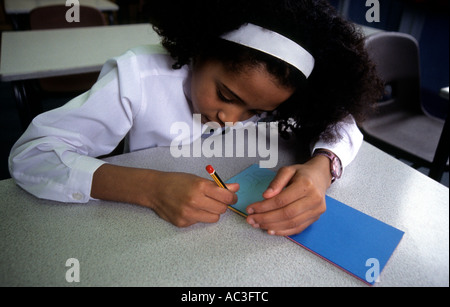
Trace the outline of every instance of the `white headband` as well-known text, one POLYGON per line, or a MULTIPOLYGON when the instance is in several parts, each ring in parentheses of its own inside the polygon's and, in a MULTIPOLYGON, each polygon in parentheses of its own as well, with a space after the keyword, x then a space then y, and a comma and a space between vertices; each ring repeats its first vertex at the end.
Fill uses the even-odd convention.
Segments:
POLYGON ((238 29, 225 34, 220 38, 229 41, 255 49, 278 58, 290 64, 298 69, 308 78, 312 72, 315 64, 315 60, 313 56, 300 45, 280 34, 253 24, 249 23, 238 29))

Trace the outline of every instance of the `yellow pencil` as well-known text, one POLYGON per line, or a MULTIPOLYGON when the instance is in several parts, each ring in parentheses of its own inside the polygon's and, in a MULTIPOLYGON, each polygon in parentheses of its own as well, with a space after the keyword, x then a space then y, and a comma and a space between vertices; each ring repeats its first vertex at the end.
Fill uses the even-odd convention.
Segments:
MULTIPOLYGON (((207 172, 208 172, 219 187, 223 188, 228 190, 228 189, 225 184, 221 179, 215 170, 211 165, 208 165, 206 168, 207 172)), ((240 215, 244 217, 247 217, 247 215, 241 212, 230 206, 228 206, 229 209, 240 215)))
POLYGON ((211 176, 219 187, 226 189, 227 189, 226 185, 224 183, 220 178, 213 167, 210 165, 209 164, 206 168, 207 171, 211 176))

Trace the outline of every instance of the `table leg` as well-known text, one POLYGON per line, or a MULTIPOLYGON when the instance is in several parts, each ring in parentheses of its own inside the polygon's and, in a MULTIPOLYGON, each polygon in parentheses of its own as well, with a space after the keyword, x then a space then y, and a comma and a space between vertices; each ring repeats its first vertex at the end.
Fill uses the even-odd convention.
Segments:
POLYGON ((450 144, 449 125, 448 120, 448 116, 447 116, 437 149, 436 150, 435 156, 430 169, 429 177, 435 180, 440 182, 442 178, 444 172, 449 158, 450 144))
POLYGON ((110 12, 107 12, 108 17, 109 25, 113 25, 115 24, 115 20, 114 13, 113 11, 108 11, 110 12))
POLYGON ((11 16, 10 14, 10 19, 14 30, 20 30, 19 22, 18 19, 18 15, 14 14, 13 14, 11 16))
POLYGON ((13 92, 22 126, 23 132, 28 127, 34 117, 42 112, 42 105, 41 100, 37 92, 33 91, 32 80, 25 80, 21 81, 16 81, 12 82, 13 92))
POLYGON ((7 16, 9 16, 13 27, 13 30, 17 31, 20 30, 28 30, 30 29, 29 20, 28 14, 11 14, 7 16))

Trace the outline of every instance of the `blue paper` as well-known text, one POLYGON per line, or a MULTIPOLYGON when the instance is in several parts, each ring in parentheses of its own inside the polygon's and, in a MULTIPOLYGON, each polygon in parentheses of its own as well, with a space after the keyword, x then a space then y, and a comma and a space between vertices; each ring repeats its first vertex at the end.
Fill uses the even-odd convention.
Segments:
MULTIPOLYGON (((348 206, 328 196, 326 198, 327 209, 317 222, 299 234, 287 237, 291 240, 339 267, 365 282, 373 285, 405 233, 397 229, 348 206)), ((273 171, 261 168, 257 165, 253 165, 226 182, 229 183, 240 183, 240 189, 237 194, 239 202, 231 207, 246 215, 246 207, 251 204, 263 200, 262 194, 267 188, 275 175, 273 171)))

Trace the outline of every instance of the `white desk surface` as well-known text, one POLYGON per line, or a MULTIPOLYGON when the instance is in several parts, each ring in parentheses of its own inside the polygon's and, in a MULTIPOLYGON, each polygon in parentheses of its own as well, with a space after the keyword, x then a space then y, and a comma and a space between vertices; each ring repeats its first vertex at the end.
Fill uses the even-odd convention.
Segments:
MULTIPOLYGON (((4 4, 5 6, 5 12, 8 14, 27 14, 33 9, 37 7, 49 5, 62 4, 66 5, 66 0, 5 0, 4 4)), ((101 11, 116 11, 119 9, 118 5, 109 1, 105 0, 79 0, 80 5, 83 5, 95 7, 101 11)))
POLYGON ((148 44, 158 44, 161 40, 149 24, 139 24, 135 25, 123 25, 83 28, 50 30, 21 31, 3 32, 1 54, 0 75, 1 81, 10 81, 73 74, 99 71, 108 59, 120 55, 132 47, 148 44))
MULTIPOLYGON (((248 225, 242 217, 229 211, 215 224, 198 224, 185 229, 180 229, 162 220, 151 210, 127 204, 102 201, 93 201, 87 204, 73 205, 37 199, 18 188, 11 179, 0 181, 0 286, 204 286, 208 287, 223 286, 366 286, 365 284, 324 260, 283 237, 273 237, 248 225), (69 268, 64 265, 69 258, 77 258, 80 264, 80 283, 68 284, 64 277, 69 268)), ((328 194, 346 204, 404 231, 405 235, 384 269, 376 286, 449 286, 449 189, 364 142, 357 159, 346 169, 344 177, 329 189, 328 194)), ((168 148, 157 148, 109 158, 110 162, 127 166, 194 173, 208 179, 204 164, 213 164, 220 172, 222 179, 226 180, 260 159, 250 158, 225 158, 172 158, 168 148)), ((281 143, 278 167, 294 162, 293 156, 285 153, 290 144, 281 143)))

